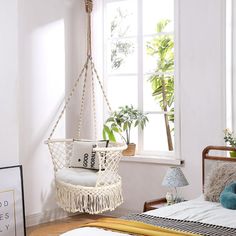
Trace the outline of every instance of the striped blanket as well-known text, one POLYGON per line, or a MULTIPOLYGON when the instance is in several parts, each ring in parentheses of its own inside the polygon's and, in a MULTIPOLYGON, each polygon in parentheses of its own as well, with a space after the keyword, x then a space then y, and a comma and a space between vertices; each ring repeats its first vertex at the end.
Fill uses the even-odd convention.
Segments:
POLYGON ((152 216, 144 214, 132 214, 130 215, 119 219, 115 218, 104 218, 94 222, 83 225, 82 227, 97 227, 111 230, 116 231, 128 233, 134 235, 157 236, 201 236, 199 235, 208 236, 229 236, 236 235, 236 228, 232 228, 203 223, 199 222, 182 220, 172 219, 161 217, 152 216))
POLYGON ((142 222, 148 224, 161 227, 180 231, 185 232, 187 232, 199 235, 210 236, 231 236, 236 235, 236 228, 225 227, 221 226, 203 223, 199 222, 183 220, 165 218, 163 217, 159 217, 143 214, 132 214, 122 218, 127 220, 134 221, 142 222))

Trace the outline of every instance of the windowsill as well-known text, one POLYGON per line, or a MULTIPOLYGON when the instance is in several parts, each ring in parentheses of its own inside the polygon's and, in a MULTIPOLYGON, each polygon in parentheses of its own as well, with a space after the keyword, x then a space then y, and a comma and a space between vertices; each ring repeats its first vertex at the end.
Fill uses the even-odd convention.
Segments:
POLYGON ((164 157, 150 156, 136 155, 134 156, 122 156, 121 161, 122 162, 130 162, 143 163, 154 164, 171 165, 181 165, 185 162, 183 160, 171 158, 169 157, 164 157))

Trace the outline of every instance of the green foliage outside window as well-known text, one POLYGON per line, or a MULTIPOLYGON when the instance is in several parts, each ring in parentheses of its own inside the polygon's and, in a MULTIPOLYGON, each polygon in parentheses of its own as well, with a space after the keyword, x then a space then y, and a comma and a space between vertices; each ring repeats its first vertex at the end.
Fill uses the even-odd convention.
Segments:
MULTIPOLYGON (((112 44, 111 53, 111 65, 112 69, 117 69, 121 66, 125 59, 129 54, 133 53, 134 49, 133 43, 126 40, 117 39, 113 45, 112 44)), ((117 36, 118 37, 122 37, 126 36, 128 31, 129 31, 130 26, 126 24, 127 18, 130 14, 128 12, 124 11, 123 11, 119 8, 117 8, 117 11, 114 17, 111 22, 110 29, 111 37, 117 36)))
MULTIPOLYGON (((156 66, 155 70, 151 75, 148 80, 150 83, 152 90, 152 95, 155 100, 159 105, 164 112, 164 116, 166 135, 169 150, 172 151, 173 149, 172 133, 175 129, 171 129, 171 123, 174 123, 174 39, 172 34, 163 33, 170 22, 168 19, 164 19, 157 23, 156 28, 156 32, 159 34, 156 36, 146 44, 146 50, 147 54, 151 56, 156 58, 156 66)), ((116 69, 120 68, 126 57, 134 51, 134 44, 126 40, 121 40, 116 40, 111 49, 111 65, 112 69, 116 69)), ((129 14, 128 12, 123 12, 119 7, 111 23, 110 27, 111 37, 116 36, 121 37, 125 37, 130 27, 126 25, 126 21, 129 14)))
POLYGON ((224 132, 225 136, 224 134, 224 141, 230 145, 232 147, 236 148, 236 139, 233 132, 231 130, 227 129, 225 129, 224 132))
POLYGON ((171 133, 170 122, 174 122, 174 88, 174 74, 173 76, 174 70, 174 42, 173 35, 163 33, 165 28, 171 22, 168 20, 161 20, 156 27, 156 31, 158 34, 158 36, 154 37, 151 41, 147 42, 146 49, 148 54, 156 58, 156 68, 154 72, 150 77, 149 80, 151 84, 152 90, 152 95, 157 103, 160 105, 161 109, 165 112, 164 114, 165 126, 169 151, 173 150, 173 145, 171 133), (172 114, 168 114, 169 111, 172 114))

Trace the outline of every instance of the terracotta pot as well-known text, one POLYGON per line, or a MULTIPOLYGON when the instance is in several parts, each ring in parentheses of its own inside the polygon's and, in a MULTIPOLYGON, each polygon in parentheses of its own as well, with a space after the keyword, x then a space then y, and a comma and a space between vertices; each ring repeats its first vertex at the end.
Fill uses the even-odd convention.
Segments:
POLYGON ((130 143, 129 145, 128 143, 128 148, 123 151, 122 154, 124 156, 134 156, 135 154, 136 144, 132 143, 130 143))

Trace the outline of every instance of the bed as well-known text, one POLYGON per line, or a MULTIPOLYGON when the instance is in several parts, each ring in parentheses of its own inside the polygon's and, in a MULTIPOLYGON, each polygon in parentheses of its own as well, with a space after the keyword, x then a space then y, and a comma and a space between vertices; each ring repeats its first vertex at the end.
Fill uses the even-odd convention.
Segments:
MULTIPOLYGON (((211 235, 218 236, 236 235, 236 210, 227 209, 222 207, 221 203, 217 202, 205 201, 203 194, 199 198, 154 210, 149 211, 141 214, 130 215, 122 218, 122 219, 151 224, 158 227, 164 228, 169 228, 177 231, 183 232, 194 233, 191 235, 211 235)), ((236 158, 229 158, 224 156, 223 152, 235 150, 235 149, 229 147, 213 146, 207 146, 202 153, 202 171, 203 175, 202 182, 204 187, 207 174, 215 163, 229 163, 231 165, 236 167, 236 158), (216 150, 222 152, 222 156, 218 156, 210 155, 209 152, 216 150)), ((73 230, 61 235, 64 236, 119 236, 130 235, 126 233, 110 231, 106 229, 91 227, 88 224, 88 227, 84 227, 73 230)), ((177 235, 177 233, 171 234, 166 233, 155 234, 158 235, 177 235)))

